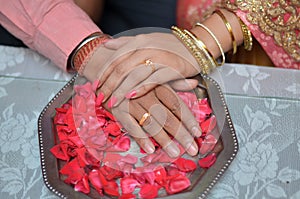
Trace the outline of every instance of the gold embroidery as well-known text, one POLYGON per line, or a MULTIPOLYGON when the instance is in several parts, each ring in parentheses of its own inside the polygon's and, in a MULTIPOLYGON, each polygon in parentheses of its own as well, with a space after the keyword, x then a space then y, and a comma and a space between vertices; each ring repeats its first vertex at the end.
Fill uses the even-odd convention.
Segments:
POLYGON ((268 35, 273 37, 277 45, 281 46, 287 53, 297 61, 300 61, 300 1, 298 0, 226 0, 224 6, 231 10, 235 10, 239 9, 247 12, 247 19, 250 23, 258 25, 262 31, 268 35))

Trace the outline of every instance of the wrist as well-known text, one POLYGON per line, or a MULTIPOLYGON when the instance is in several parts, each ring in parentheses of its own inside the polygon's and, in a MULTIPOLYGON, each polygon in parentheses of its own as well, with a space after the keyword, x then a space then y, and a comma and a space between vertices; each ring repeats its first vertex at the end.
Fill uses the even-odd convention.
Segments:
POLYGON ((69 57, 68 66, 71 71, 73 71, 77 72, 81 75, 82 75, 85 67, 91 57, 95 51, 98 47, 112 37, 109 36, 100 32, 97 32, 90 35, 83 40, 73 51, 70 55, 69 57))

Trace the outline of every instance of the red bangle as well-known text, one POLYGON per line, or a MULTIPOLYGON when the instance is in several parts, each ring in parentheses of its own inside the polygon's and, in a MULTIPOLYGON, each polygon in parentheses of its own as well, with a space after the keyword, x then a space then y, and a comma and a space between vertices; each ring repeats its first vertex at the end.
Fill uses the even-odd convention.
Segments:
POLYGON ((72 53, 71 60, 70 59, 72 68, 80 74, 82 75, 83 70, 89 59, 97 47, 98 47, 103 43, 109 39, 112 38, 108 35, 104 34, 100 33, 102 34, 94 34, 88 37, 82 41, 74 51, 74 53, 72 53))

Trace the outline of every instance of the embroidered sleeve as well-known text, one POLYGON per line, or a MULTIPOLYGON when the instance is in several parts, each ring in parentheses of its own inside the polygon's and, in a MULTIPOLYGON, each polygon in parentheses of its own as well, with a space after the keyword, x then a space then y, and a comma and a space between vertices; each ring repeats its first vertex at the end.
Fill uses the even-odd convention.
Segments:
MULTIPOLYGON (((274 57, 278 59, 279 53, 275 53, 282 51, 278 48, 282 48, 285 53, 293 59, 292 61, 295 65, 290 67, 299 69, 300 61, 300 0, 263 0, 265 1, 257 0, 227 0, 224 2, 224 6, 229 9, 236 12, 249 26, 252 32, 264 48, 264 45, 269 42, 265 39, 271 40, 275 43, 277 50, 273 50, 272 54, 268 53, 270 58, 274 60, 274 57), (261 37, 261 35, 264 35, 265 41, 256 37, 261 37), (259 30, 262 34, 258 35, 259 30)), ((280 67, 289 67, 285 65, 280 67)), ((281 63, 274 63, 277 65, 281 63)))

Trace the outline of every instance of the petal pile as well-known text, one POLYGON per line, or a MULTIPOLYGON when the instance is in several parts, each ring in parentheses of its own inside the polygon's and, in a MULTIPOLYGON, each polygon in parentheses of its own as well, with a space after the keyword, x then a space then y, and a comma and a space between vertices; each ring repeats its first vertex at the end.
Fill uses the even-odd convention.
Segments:
POLYGON ((197 160, 194 158, 184 157, 185 151, 179 144, 175 142, 181 150, 182 156, 176 159, 170 158, 153 138, 150 138, 156 147, 156 151, 152 154, 147 154, 141 149, 138 157, 130 154, 131 140, 130 133, 124 131, 114 116, 103 107, 102 104, 104 98, 103 94, 95 94, 99 82, 92 83, 88 82, 82 85, 78 85, 74 86, 74 96, 67 102, 60 107, 56 108, 56 114, 53 120, 56 129, 58 140, 57 145, 53 146, 51 150, 52 154, 63 163, 60 173, 63 177, 65 183, 69 184, 74 187, 74 190, 89 194, 93 189, 102 197, 104 194, 122 199, 129 199, 138 197, 148 199, 157 197, 159 192, 163 191, 167 194, 175 194, 183 191, 189 188, 191 184, 189 177, 197 168, 207 169, 215 163, 218 154, 212 151, 217 143, 219 135, 215 134, 216 123, 216 119, 207 99, 198 100, 194 94, 189 92, 178 92, 179 95, 192 111, 198 121, 203 133, 201 137, 194 139, 199 147, 199 154, 204 158, 197 160))

